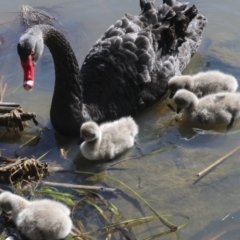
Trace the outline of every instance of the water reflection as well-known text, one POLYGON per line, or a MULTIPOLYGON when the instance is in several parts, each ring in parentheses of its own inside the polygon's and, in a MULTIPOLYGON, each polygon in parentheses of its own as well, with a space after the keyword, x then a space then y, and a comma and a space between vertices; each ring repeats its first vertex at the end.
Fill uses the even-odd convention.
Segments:
POLYGON ((197 239, 202 240, 216 239, 220 240, 231 239, 238 239, 240 235, 239 225, 240 221, 240 211, 238 211, 234 213, 230 213, 221 219, 216 220, 209 223, 209 224, 206 228, 201 231, 200 231, 190 238, 189 239, 189 240, 193 240, 197 239))

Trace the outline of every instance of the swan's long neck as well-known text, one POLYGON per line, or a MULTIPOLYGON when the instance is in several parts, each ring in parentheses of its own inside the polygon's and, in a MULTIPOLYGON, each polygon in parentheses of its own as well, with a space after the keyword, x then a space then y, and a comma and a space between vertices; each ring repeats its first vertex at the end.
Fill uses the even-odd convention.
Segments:
POLYGON ((82 84, 80 74, 79 66, 77 60, 73 51, 70 45, 64 36, 64 35, 54 28, 46 25, 39 25, 40 30, 41 29, 44 41, 51 53, 54 61, 55 69, 55 84, 54 91, 50 113, 53 126, 58 131, 66 135, 78 135, 79 133, 80 126, 84 121, 89 120, 88 112, 86 108, 83 104, 82 91, 82 84), (67 129, 67 132, 62 132, 62 129, 67 129))

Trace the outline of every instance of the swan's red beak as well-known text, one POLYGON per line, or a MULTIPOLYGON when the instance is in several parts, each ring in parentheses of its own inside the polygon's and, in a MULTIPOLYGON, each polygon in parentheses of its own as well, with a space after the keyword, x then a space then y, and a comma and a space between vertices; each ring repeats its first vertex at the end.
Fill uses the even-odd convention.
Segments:
POLYGON ((21 61, 21 64, 24 72, 24 76, 23 85, 24 89, 28 91, 32 90, 32 89, 34 85, 34 67, 35 67, 32 61, 32 57, 33 56, 29 55, 26 61, 26 62, 21 61))

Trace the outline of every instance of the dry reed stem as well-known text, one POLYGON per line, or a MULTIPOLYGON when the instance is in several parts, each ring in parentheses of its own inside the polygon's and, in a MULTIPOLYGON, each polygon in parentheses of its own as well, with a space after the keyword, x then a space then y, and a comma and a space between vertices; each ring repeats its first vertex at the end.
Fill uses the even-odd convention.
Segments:
POLYGON ((201 176, 211 170, 216 166, 221 163, 226 159, 233 154, 238 150, 240 149, 240 146, 237 147, 227 154, 219 159, 208 167, 206 168, 202 171, 196 174, 196 176, 200 177, 201 176))
POLYGON ((96 186, 82 185, 70 184, 64 183, 50 182, 46 181, 42 181, 43 184, 53 186, 66 187, 70 188, 83 189, 92 190, 96 190, 104 192, 113 192, 117 189, 113 188, 108 188, 101 186, 96 186))
POLYGON ((3 74, 0 78, 0 102, 3 102, 3 98, 7 87, 7 85, 6 83, 3 87, 4 76, 3 74))

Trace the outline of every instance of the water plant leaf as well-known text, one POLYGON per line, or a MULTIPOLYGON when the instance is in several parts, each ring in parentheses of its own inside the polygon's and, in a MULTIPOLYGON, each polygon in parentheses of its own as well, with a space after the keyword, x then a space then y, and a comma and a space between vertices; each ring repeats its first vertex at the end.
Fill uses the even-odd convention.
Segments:
POLYGON ((171 150, 177 147, 173 144, 171 143, 170 143, 164 148, 160 148, 153 150, 149 153, 145 154, 146 155, 154 155, 154 154, 162 152, 171 150))
POLYGON ((37 160, 39 160, 39 161, 47 155, 53 148, 51 149, 45 153, 40 156, 37 160))
MULTIPOLYGON (((160 222, 161 222, 170 229, 171 229, 172 232, 176 231, 179 228, 170 222, 164 217, 158 214, 156 210, 144 199, 135 191, 127 185, 121 181, 113 177, 107 176, 105 177, 112 180, 113 180, 117 182, 121 185, 128 189, 129 190, 148 206, 155 215, 159 218, 160 222)), ((78 171, 74 171, 77 173, 87 174, 92 175, 97 175, 96 173, 86 172, 78 171)))
POLYGON ((158 237, 162 237, 162 236, 172 233, 171 229, 168 230, 163 232, 152 236, 148 237, 142 240, 150 240, 154 239, 158 237))
POLYGON ((53 198, 53 199, 61 201, 65 203, 70 206, 73 206, 74 205, 74 201, 72 200, 74 196, 74 195, 67 193, 60 192, 55 189, 47 187, 44 187, 39 190, 34 190, 35 193, 39 193, 47 195, 53 198))
POLYGON ((171 229, 172 232, 176 231, 178 228, 177 226, 173 224, 164 217, 159 214, 158 213, 148 202, 144 199, 135 191, 127 185, 121 181, 113 177, 108 176, 108 178, 113 180, 119 183, 126 188, 136 195, 139 199, 145 203, 151 210, 159 219, 162 223, 170 229, 171 229))
POLYGON ((128 227, 132 227, 144 224, 152 221, 156 219, 156 217, 152 216, 148 216, 146 217, 142 217, 134 219, 125 220, 120 222, 113 223, 105 226, 101 228, 101 230, 109 228, 113 228, 117 226, 120 226, 121 224, 122 228, 125 224, 128 227))
POLYGON ((21 145, 19 146, 19 150, 20 149, 26 146, 32 142, 36 142, 39 141, 39 135, 37 134, 38 135, 34 136, 21 145))
POLYGON ((107 216, 105 214, 104 210, 102 209, 96 204, 86 199, 84 201, 95 208, 103 217, 108 223, 109 221, 109 220, 107 216))
POLYGON ((6 237, 4 231, 0 234, 0 240, 5 240, 6 237))

